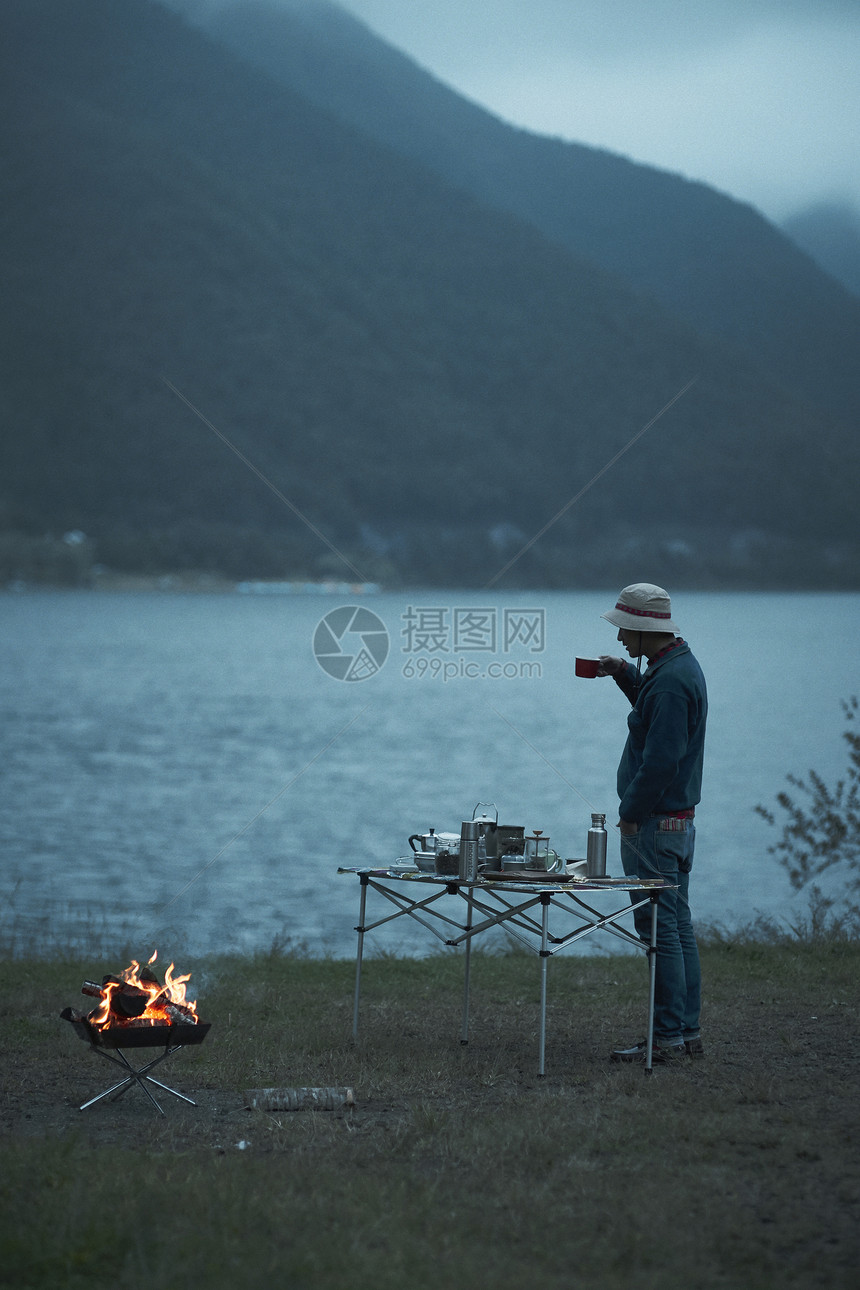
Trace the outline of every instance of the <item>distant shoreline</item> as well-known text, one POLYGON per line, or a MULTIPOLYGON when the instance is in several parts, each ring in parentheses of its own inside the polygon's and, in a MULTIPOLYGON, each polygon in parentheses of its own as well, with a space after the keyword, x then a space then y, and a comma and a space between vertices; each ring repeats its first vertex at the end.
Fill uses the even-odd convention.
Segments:
POLYGON ((184 571, 166 574, 104 573, 93 578, 88 582, 75 585, 59 582, 12 580, 0 589, 9 594, 24 594, 40 591, 78 591, 111 593, 124 592, 134 593, 141 592, 264 595, 366 595, 379 594, 383 589, 378 583, 355 583, 332 580, 295 579, 271 580, 229 579, 213 573, 184 571))
MULTIPOLYGON (((415 594, 420 591, 475 591, 475 586, 451 582, 439 585, 416 581, 401 584, 357 583, 336 580, 290 579, 230 579, 214 573, 182 571, 177 573, 147 574, 114 572, 101 574, 84 583, 15 579, 0 584, 0 595, 21 595, 50 591, 101 593, 234 594, 261 596, 286 595, 336 595, 369 596, 383 594, 415 594)), ((689 593, 740 594, 855 595, 860 593, 860 584, 830 585, 812 585, 808 582, 790 583, 690 583, 677 579, 671 583, 673 591, 689 593)), ((527 585, 495 588, 492 594, 575 594, 604 590, 615 585, 608 579, 599 584, 560 586, 527 585)))

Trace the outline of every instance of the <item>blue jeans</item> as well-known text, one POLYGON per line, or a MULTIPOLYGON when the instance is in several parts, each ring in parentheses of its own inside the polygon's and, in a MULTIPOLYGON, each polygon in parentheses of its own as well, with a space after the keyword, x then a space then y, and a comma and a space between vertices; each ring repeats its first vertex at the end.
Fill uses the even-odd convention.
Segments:
MULTIPOLYGON (((641 878, 662 878, 677 885, 677 889, 660 892, 657 907, 657 942, 655 988, 654 1039, 661 1044, 677 1044, 700 1030, 701 976, 698 949, 692 925, 688 895, 696 830, 689 819, 684 830, 671 831, 659 829, 660 818, 652 818, 643 823, 635 835, 621 837, 621 857, 625 876, 637 875, 641 878)), ((647 896, 632 892, 635 930, 642 941, 650 945, 651 927, 651 905, 647 896)))

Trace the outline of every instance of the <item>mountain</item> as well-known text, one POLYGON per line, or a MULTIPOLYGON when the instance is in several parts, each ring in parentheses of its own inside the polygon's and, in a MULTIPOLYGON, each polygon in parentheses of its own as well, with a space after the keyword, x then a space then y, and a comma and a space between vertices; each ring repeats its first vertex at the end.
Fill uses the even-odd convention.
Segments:
POLYGON ((782 228, 787 235, 816 261, 818 265, 849 290, 860 298, 860 211, 848 202, 827 202, 817 204, 795 213, 783 221, 782 228))
POLYGON ((485 585, 556 514, 559 521, 517 561, 504 583, 569 586, 630 580, 632 566, 675 585, 851 585, 858 567, 851 520, 858 451, 851 426, 775 382, 753 359, 698 333, 656 301, 547 238, 530 223, 486 204, 356 130, 149 0, 2 0, 0 56, 3 227, 0 369, 0 570, 36 575, 30 543, 69 530, 88 534, 98 562, 125 569, 209 568, 234 576, 364 576, 394 583, 485 585))
POLYGON ((860 408, 860 303, 824 274, 790 240, 753 209, 708 187, 601 150, 536 135, 506 124, 442 84, 329 0, 222 0, 214 7, 199 0, 170 0, 236 53, 385 145, 421 162, 444 179, 494 206, 526 219, 557 244, 617 275, 702 332, 746 352, 754 349, 756 361, 797 394, 856 422, 860 408))

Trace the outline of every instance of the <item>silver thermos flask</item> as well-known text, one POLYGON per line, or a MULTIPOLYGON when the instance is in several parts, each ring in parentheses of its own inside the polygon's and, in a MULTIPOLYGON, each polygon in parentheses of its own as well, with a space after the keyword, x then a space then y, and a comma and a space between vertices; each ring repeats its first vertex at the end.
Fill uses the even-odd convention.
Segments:
POLYGON ((479 826, 475 820, 461 823, 459 855, 459 879, 466 881, 477 881, 478 873, 479 826))
POLYGON ((592 825, 588 831, 587 840, 586 865, 586 877, 604 877, 606 872, 607 838, 604 814, 592 813, 592 825))

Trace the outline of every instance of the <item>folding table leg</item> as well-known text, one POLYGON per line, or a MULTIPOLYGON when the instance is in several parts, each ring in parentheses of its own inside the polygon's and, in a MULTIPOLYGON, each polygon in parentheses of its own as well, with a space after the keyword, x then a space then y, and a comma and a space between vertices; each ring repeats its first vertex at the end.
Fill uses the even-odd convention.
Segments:
POLYGON ((353 1040, 357 1039, 358 1035, 361 976, 363 953, 363 944, 365 932, 366 903, 368 882, 366 874, 360 874, 360 904, 358 932, 358 943, 357 948, 353 1019, 353 1040))
POLYGON ((538 1073, 539 1077, 543 1077, 545 1073, 546 1010, 547 986, 547 965, 549 956, 548 943, 548 925, 550 898, 547 893, 541 893, 542 916, 541 923, 540 980, 540 1020, 539 1043, 539 1066, 538 1073))
POLYGON ((467 895, 467 913, 465 951, 464 993, 461 1034, 460 1043, 466 1045, 469 1040, 469 1009, 471 954, 471 939, 472 917, 473 913, 471 901, 467 895))
POLYGON ((651 937, 648 951, 649 973, 648 1022, 647 1031, 645 1073, 652 1074, 654 1013, 655 999, 656 965, 657 945, 657 927, 658 897, 657 893, 652 893, 650 897, 651 903, 651 937))

